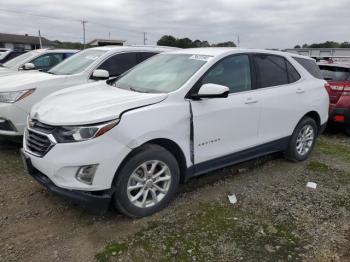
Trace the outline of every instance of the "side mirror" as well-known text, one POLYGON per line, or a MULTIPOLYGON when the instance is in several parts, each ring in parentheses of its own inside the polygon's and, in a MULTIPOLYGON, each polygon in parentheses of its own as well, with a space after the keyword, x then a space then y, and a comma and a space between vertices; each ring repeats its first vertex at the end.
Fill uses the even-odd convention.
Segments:
POLYGON ((108 79, 109 79, 110 76, 108 71, 100 69, 97 69, 93 71, 92 78, 95 79, 101 80, 108 79))
POLYGON ((24 69, 22 70, 34 70, 35 69, 35 65, 32 63, 25 63, 22 68, 24 69))
POLYGON ((191 98, 195 99, 208 98, 224 98, 228 97, 229 91, 230 91, 228 87, 226 86, 209 83, 202 85, 198 92, 198 94, 195 94, 191 95, 191 98))

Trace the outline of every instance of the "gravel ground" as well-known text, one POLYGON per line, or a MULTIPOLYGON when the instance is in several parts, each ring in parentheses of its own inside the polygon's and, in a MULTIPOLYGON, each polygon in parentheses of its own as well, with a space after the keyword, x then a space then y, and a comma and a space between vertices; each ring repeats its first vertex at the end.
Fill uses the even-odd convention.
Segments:
POLYGON ((0 261, 198 261, 350 261, 350 139, 339 134, 328 134, 321 137, 311 158, 303 163, 291 163, 276 155, 267 157, 215 172, 192 180, 187 185, 182 185, 176 200, 166 209, 150 217, 136 220, 132 220, 113 211, 101 216, 94 215, 49 193, 23 172, 19 152, 20 145, 13 142, 0 141, 0 261), (239 201, 233 205, 229 203, 227 196, 234 193, 239 201), (315 182, 318 186, 315 191, 306 187, 306 182, 315 182))

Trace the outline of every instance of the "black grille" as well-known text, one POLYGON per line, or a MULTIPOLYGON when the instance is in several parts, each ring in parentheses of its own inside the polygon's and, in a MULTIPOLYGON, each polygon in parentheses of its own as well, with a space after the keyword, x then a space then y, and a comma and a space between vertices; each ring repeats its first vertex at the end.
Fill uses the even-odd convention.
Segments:
POLYGON ((47 154, 47 152, 51 149, 53 145, 51 141, 49 140, 48 136, 35 132, 31 130, 27 130, 26 137, 26 145, 29 150, 34 154, 40 157, 42 157, 47 154))
POLYGON ((48 125, 40 122, 36 120, 31 120, 32 124, 32 127, 30 128, 37 130, 41 132, 48 133, 48 134, 53 132, 56 127, 54 126, 48 125))
POLYGON ((0 119, 0 130, 5 131, 16 131, 16 129, 13 124, 9 121, 8 120, 4 120, 0 119))

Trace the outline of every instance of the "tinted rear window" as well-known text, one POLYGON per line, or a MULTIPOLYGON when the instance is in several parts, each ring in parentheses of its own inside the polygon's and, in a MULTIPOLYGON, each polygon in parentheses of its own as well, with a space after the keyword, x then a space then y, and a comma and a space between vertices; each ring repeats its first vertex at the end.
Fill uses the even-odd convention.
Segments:
POLYGON ((314 60, 297 57, 293 57, 296 61, 306 69, 310 74, 316 78, 320 79, 324 79, 323 78, 322 74, 319 68, 314 60))
POLYGON ((320 67, 322 74, 325 80, 332 81, 350 81, 350 69, 348 68, 339 67, 333 66, 327 66, 321 65, 318 67, 320 67))
POLYGON ((260 88, 284 85, 298 81, 300 79, 300 75, 296 70, 284 57, 273 55, 258 54, 254 56, 254 61, 258 71, 259 76, 260 88))

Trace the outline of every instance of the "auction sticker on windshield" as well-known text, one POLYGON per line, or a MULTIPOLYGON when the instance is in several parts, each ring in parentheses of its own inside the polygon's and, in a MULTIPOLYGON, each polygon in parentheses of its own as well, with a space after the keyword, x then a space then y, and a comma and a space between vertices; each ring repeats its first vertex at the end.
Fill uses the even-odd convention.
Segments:
POLYGON ((191 55, 193 56, 189 57, 189 59, 198 60, 205 61, 209 61, 212 57, 213 56, 203 55, 191 55))

